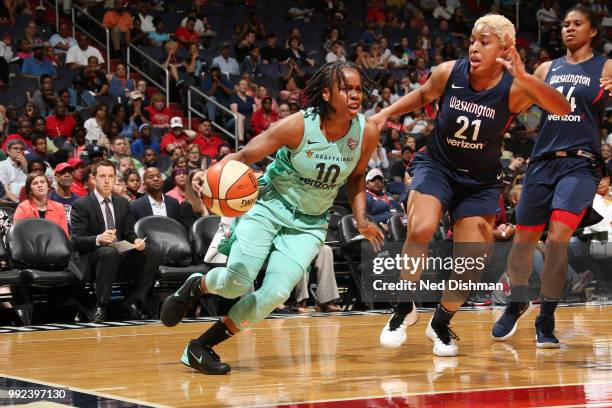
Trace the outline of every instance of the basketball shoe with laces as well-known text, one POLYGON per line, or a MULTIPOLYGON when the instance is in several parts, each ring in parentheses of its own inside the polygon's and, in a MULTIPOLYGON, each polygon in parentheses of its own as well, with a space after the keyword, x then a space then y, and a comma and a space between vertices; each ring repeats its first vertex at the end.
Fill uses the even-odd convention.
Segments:
POLYGON ((383 329, 380 335, 380 345, 387 348, 396 348, 401 346, 405 342, 407 337, 406 332, 407 327, 410 327, 418 322, 418 312, 415 304, 413 303, 398 303, 394 308, 394 312, 383 329))
POLYGON ((510 302, 507 306, 502 315, 496 322, 491 332, 492 338, 496 341, 503 341, 509 338, 515 334, 517 327, 519 318, 528 311, 530 304, 529 302, 510 302))
POLYGON ((197 340, 191 340, 184 350, 183 354, 181 358, 181 363, 198 371, 205 374, 218 375, 226 374, 231 371, 231 367, 227 364, 220 361, 220 357, 216 354, 210 346, 202 346, 197 340))
POLYGON ((457 341, 460 338, 449 328, 448 323, 442 323, 433 321, 433 317, 429 323, 426 332, 426 336, 434 343, 433 354, 440 357, 452 357, 458 355, 458 346, 457 341))
POLYGON ((182 320, 186 313, 195 302, 201 296, 200 282, 203 274, 199 273, 195 273, 190 275, 181 287, 171 295, 168 296, 164 301, 162 305, 160 318, 163 324, 168 327, 176 326, 182 320))

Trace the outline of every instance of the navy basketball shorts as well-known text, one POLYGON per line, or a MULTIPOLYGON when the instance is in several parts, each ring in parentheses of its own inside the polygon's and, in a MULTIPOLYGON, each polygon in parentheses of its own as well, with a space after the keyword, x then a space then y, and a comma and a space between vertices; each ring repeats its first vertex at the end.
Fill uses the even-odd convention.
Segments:
POLYGON ((516 211, 516 219, 517 225, 528 226, 534 226, 548 223, 553 210, 564 210, 575 214, 579 214, 591 205, 595 196, 601 175, 592 165, 589 160, 582 158, 571 158, 567 157, 533 161, 527 169, 519 202, 516 211))
POLYGON ((502 185, 501 179, 503 174, 500 168, 497 175, 495 169, 492 170, 493 174, 483 174, 477 179, 468 175, 460 174, 435 160, 427 152, 419 152, 414 156, 409 169, 412 176, 411 189, 423 194, 431 195, 438 199, 442 205, 443 212, 449 212, 453 220, 473 216, 495 215, 499 209, 499 201, 502 185))

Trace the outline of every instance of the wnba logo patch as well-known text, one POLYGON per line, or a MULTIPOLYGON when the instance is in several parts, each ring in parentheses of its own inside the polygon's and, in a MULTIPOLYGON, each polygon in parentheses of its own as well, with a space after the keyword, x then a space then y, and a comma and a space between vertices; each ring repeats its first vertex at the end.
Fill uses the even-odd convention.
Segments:
POLYGON ((357 140, 353 139, 349 137, 347 142, 347 146, 352 150, 354 150, 357 146, 358 143, 357 140))
POLYGON ((311 158, 313 155, 313 151, 309 150, 310 151, 306 151, 306 154, 308 158, 311 158))
POLYGON ((249 321, 247 320, 243 320, 240 324, 241 327, 244 327, 248 325, 249 323, 249 321))

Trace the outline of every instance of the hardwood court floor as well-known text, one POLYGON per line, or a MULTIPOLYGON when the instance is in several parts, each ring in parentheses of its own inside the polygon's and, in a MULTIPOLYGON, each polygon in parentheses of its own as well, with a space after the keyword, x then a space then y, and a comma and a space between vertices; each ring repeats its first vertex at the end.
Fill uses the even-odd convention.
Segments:
POLYGON ((423 334, 432 312, 421 313, 419 324, 409 329, 409 339, 402 348, 392 350, 379 347, 378 336, 389 315, 373 315, 294 318, 267 320, 215 349, 233 368, 232 374, 225 376, 205 376, 194 372, 178 362, 187 340, 197 337, 211 323, 188 323, 169 329, 160 325, 0 334, 0 375, 73 387, 83 392, 103 393, 145 404, 188 407, 221 407, 274 406, 293 403, 301 407, 361 407, 460 406, 580 406, 588 403, 597 406, 612 406, 612 306, 559 307, 557 317, 557 333, 562 343, 561 350, 536 350, 533 325, 537 308, 519 323, 519 331, 509 343, 495 343, 490 338, 490 327, 501 310, 461 311, 452 326, 460 338, 460 356, 455 358, 433 358, 430 344, 423 334))

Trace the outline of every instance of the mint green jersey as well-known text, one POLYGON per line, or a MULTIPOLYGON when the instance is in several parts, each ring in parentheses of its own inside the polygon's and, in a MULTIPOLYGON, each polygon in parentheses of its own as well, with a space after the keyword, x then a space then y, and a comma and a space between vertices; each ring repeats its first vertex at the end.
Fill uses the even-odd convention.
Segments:
POLYGON ((339 189, 344 183, 355 167, 360 157, 365 121, 364 115, 360 114, 353 119, 348 133, 338 140, 331 142, 322 133, 320 127, 320 117, 310 109, 301 112, 304 116, 304 134, 299 146, 295 149, 290 149, 286 146, 278 150, 274 162, 269 165, 264 176, 267 183, 273 187, 285 204, 304 214, 313 215, 319 215, 325 213, 333 204, 339 189))

